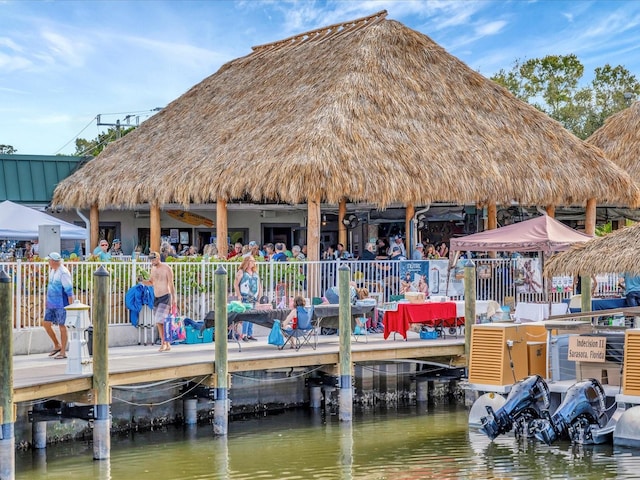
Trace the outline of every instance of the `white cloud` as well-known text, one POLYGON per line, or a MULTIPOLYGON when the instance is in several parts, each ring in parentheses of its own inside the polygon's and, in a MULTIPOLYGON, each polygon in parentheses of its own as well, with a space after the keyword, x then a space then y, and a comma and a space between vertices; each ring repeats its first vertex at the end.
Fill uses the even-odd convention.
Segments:
MULTIPOLYGON (((80 38, 76 37, 72 39, 60 33, 46 30, 41 32, 40 36, 45 43, 45 52, 49 53, 51 59, 56 62, 63 62, 68 65, 74 67, 82 67, 85 63, 86 55, 92 51, 92 48, 84 41, 80 38)), ((46 58, 45 54, 42 58, 46 58)))
POLYGON ((0 68, 5 74, 21 70, 27 70, 32 66, 32 62, 26 58, 20 55, 14 56, 7 55, 0 52, 0 68))
MULTIPOLYGON (((0 92, 7 92, 13 94, 25 95, 29 93, 28 92, 24 90, 20 90, 16 88, 6 87, 4 87, 0 86, 0 92)), ((1 61, 0 64, 1 66, 1 61)))
POLYGON ((0 37, 0 47, 4 46, 13 51, 18 52, 22 52, 23 48, 12 40, 11 38, 5 37, 0 37))
POLYGON ((495 21, 480 25, 475 27, 475 31, 477 35, 481 37, 484 36, 495 35, 501 32, 507 23, 506 21, 499 20, 501 21, 495 21))

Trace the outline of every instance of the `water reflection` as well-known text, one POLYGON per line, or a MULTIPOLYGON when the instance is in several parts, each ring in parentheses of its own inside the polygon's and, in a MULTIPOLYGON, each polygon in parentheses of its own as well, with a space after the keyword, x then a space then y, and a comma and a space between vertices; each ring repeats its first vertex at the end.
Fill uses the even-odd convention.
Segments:
POLYGON ((98 480, 111 480, 111 459, 102 459, 104 460, 93 461, 93 474, 92 478, 98 480))
POLYGON ((340 471, 342 480, 351 480, 353 477, 353 437, 352 422, 342 422, 340 425, 340 471))
POLYGON ((571 479, 640 478, 640 458, 634 450, 616 449, 607 445, 578 447, 565 442, 547 446, 534 441, 516 439, 512 436, 502 436, 492 442, 485 436, 467 428, 467 411, 461 407, 415 405, 410 407, 371 408, 354 412, 353 423, 344 423, 325 409, 302 410, 264 418, 230 422, 228 437, 214 436, 212 425, 200 425, 197 429, 177 427, 112 437, 111 461, 93 462, 91 444, 83 442, 47 446, 47 450, 18 452, 16 458, 16 480, 66 480, 95 478, 109 480, 131 479, 225 479, 233 480, 256 479, 394 479, 520 478, 571 479))

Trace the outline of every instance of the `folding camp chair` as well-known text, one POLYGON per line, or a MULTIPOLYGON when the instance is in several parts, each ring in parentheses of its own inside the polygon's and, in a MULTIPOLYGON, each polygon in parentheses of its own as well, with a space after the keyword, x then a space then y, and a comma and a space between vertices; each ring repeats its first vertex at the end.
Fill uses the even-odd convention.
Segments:
POLYGON ((315 350, 317 346, 317 326, 313 320, 313 307, 309 307, 297 306, 297 322, 294 327, 290 326, 282 330, 285 342, 279 349, 283 349, 288 344, 293 346, 297 351, 305 344, 309 345, 315 350))

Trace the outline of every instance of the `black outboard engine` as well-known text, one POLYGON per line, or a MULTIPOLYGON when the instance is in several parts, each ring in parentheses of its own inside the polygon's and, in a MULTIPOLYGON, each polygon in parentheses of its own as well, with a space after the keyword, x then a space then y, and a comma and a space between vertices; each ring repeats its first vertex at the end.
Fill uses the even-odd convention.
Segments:
POLYGON ((567 392, 563 401, 552 416, 546 411, 542 419, 535 421, 533 427, 535 437, 549 445, 559 438, 567 436, 574 442, 583 444, 592 439, 592 427, 596 426, 600 428, 604 427, 608 420, 606 413, 606 397, 604 389, 597 379, 589 379, 572 385, 567 392))
POLYGON ((515 432, 516 436, 529 435, 529 426, 532 421, 541 418, 543 410, 549 409, 549 390, 545 381, 538 375, 532 375, 515 384, 511 390, 504 405, 494 412, 491 406, 486 406, 488 416, 480 418, 482 425, 481 429, 491 440, 495 439, 498 435, 507 433, 515 426, 515 432))

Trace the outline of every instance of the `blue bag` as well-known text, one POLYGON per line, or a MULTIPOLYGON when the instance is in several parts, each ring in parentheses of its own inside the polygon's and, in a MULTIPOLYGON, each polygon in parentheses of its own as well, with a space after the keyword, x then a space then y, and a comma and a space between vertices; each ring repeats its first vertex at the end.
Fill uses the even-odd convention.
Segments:
POLYGON ((276 319, 268 337, 268 343, 273 345, 280 346, 284 345, 285 341, 281 329, 281 325, 280 320, 276 319))

